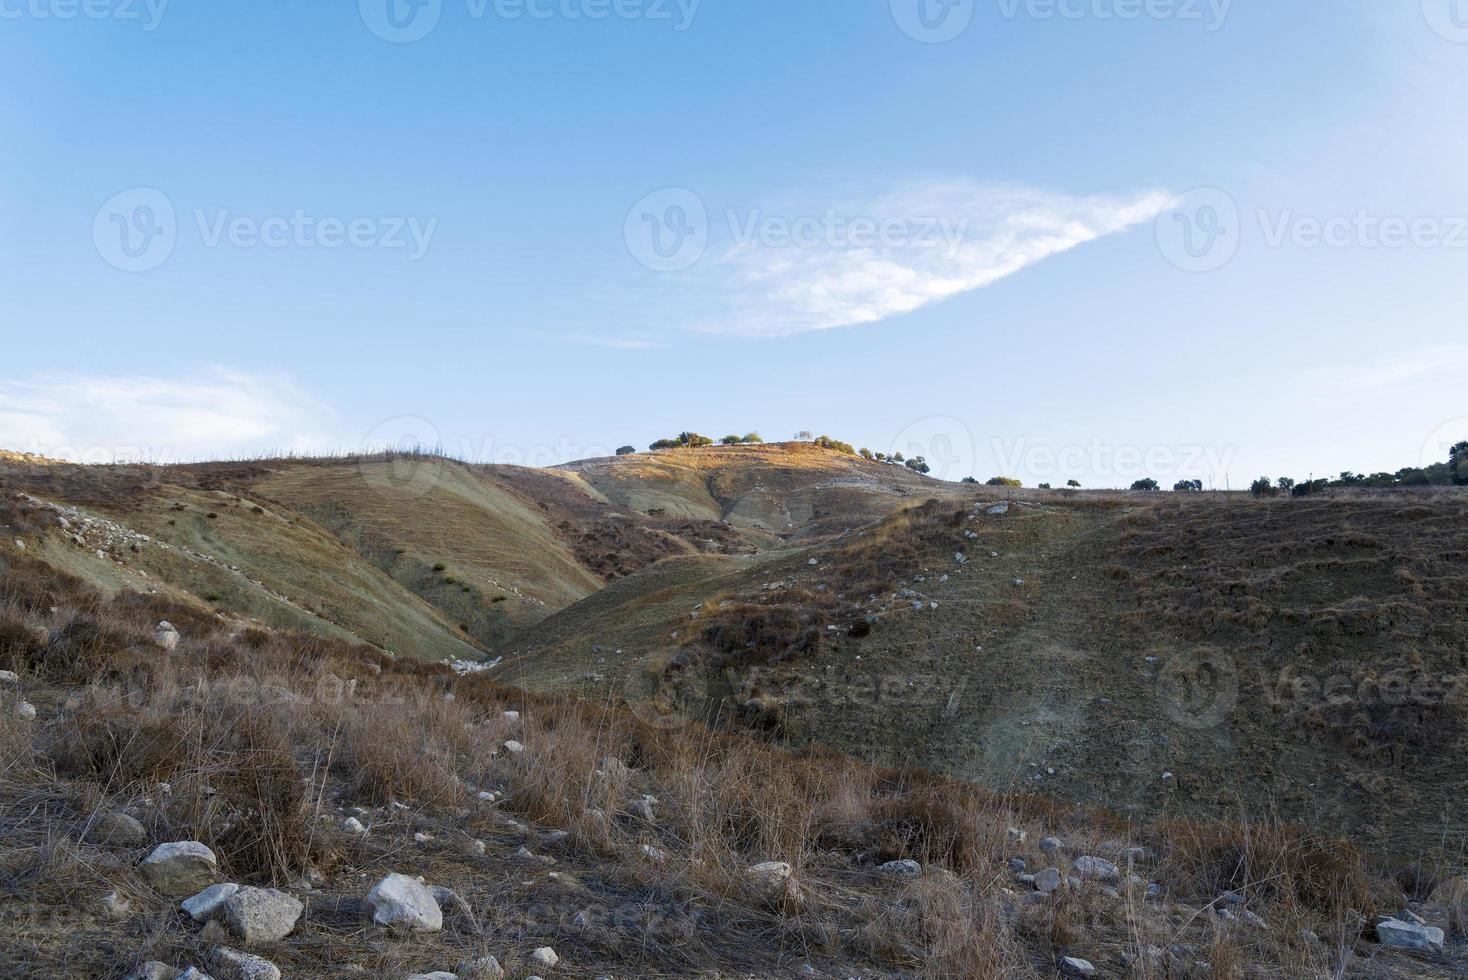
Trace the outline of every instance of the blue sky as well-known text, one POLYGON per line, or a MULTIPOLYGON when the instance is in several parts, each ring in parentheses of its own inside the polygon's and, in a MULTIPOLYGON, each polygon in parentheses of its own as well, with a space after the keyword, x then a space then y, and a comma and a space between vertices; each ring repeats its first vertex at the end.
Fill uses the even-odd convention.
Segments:
POLYGON ((1468 296, 1468 3, 1450 0, 1374 5, 1312 0, 956 0, 824 0, 472 0, 207 3, 185 0, 0 0, 0 219, 0 445, 72 457, 236 455, 275 448, 339 449, 421 437, 473 458, 546 464, 692 429, 783 437, 803 428, 936 461, 939 474, 1109 485, 1192 476, 1237 487, 1255 476, 1401 468, 1468 436, 1468 296))

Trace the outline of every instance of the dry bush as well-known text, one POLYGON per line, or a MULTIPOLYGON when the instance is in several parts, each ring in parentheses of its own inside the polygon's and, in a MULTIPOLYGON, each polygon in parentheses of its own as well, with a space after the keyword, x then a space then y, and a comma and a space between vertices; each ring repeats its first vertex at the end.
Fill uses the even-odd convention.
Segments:
POLYGON ((351 795, 368 801, 442 808, 462 801, 463 792, 453 743, 463 736, 448 730, 447 713, 443 706, 424 703, 401 703, 348 708, 343 719, 339 770, 348 782, 351 795))
POLYGON ((1189 892, 1214 895, 1230 890, 1258 899, 1298 903, 1302 908, 1336 921, 1354 914, 1370 914, 1378 906, 1379 887, 1368 873, 1365 856, 1349 842, 1327 838, 1301 827, 1275 823, 1241 824, 1212 824, 1176 821, 1158 827, 1157 837, 1166 855, 1165 869, 1189 892))
POLYGON ((1027 975, 1021 956, 998 914, 998 903, 988 896, 974 896, 955 876, 930 874, 906 886, 894 896, 864 903, 865 923, 853 939, 856 948, 867 955, 917 971, 922 977, 947 978, 1010 978, 1027 975))
POLYGON ((30 626, 22 620, 0 613, 0 668, 16 671, 28 670, 42 658, 47 642, 45 632, 30 626))
POLYGON ((1447 910, 1452 933, 1461 938, 1468 937, 1468 876, 1461 876, 1446 881, 1437 887, 1431 897, 1431 901, 1447 910))

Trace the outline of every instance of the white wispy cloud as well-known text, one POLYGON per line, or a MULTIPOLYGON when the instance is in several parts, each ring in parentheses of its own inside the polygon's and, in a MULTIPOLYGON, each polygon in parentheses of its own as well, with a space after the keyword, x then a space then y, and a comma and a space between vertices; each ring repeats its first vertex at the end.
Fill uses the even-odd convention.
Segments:
POLYGON ((772 336, 877 322, 989 285, 1052 256, 1155 219, 1173 196, 1159 189, 1118 196, 1075 196, 1018 185, 949 180, 913 183, 887 194, 849 202, 806 202, 773 209, 709 214, 715 232, 727 232, 730 241, 716 243, 694 274, 699 294, 732 312, 712 315, 702 326, 716 332, 772 336), (804 220, 807 234, 799 244, 759 233, 761 229, 792 224, 804 220), (852 232, 854 218, 880 229, 876 240, 852 232), (883 225, 897 234, 881 235, 883 225))
POLYGON ((180 379, 69 374, 0 380, 0 447, 62 459, 93 462, 145 459, 162 463, 282 450, 303 452, 333 445, 327 431, 334 419, 333 412, 286 379, 215 368, 180 379))

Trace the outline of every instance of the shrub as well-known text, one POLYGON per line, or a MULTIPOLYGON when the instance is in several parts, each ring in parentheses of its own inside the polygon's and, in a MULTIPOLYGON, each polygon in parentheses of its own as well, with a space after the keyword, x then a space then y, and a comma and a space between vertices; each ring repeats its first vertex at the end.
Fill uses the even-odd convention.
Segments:
POLYGON ((1450 480, 1455 485, 1468 485, 1468 440, 1454 445, 1451 451, 1448 463, 1450 480))
POLYGON ((971 476, 967 476, 963 478, 961 482, 965 484, 977 485, 979 482, 975 477, 971 476))
POLYGON ((927 474, 932 470, 921 455, 909 460, 905 463, 906 467, 911 470, 920 474, 927 474))
POLYGON ((751 432, 742 437, 741 442, 745 444, 761 444, 765 441, 758 432, 751 432))
POLYGON ((1133 491, 1146 492, 1154 492, 1160 490, 1160 486, 1156 479, 1148 478, 1135 481, 1130 488, 1133 491))
POLYGON ((636 453, 635 447, 628 445, 616 449, 616 456, 623 456, 632 455, 636 453))
MULTIPOLYGON (((1253 482, 1250 489, 1252 494, 1258 497, 1270 497, 1275 496, 1277 492, 1274 483, 1267 477, 1260 477, 1253 482)), ((1345 476, 1350 474, 1342 474, 1345 476)))
POLYGON ((992 487, 1008 488, 1017 489, 1023 486, 1022 482, 1017 479, 997 476, 986 481, 986 485, 992 487))
POLYGON ((1181 480, 1176 483, 1173 489, 1176 492, 1190 493, 1191 492, 1201 492, 1203 488, 1202 480, 1181 480))
POLYGON ((741 443, 741 439, 738 435, 727 435, 720 440, 719 440, 722 445, 731 446, 737 445, 741 443))
POLYGON ((1067 487, 1076 489, 1081 488, 1081 483, 1077 480, 1071 479, 1067 481, 1067 487))

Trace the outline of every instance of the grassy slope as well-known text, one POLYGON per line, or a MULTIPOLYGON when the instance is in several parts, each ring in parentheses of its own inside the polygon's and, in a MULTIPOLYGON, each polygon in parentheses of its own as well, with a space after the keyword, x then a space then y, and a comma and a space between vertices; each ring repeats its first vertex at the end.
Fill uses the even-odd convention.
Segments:
MULTIPOLYGON (((1465 848, 1468 820, 1454 799, 1463 782, 1465 704, 1452 681, 1468 671, 1459 631, 1468 617, 1468 524, 1460 497, 1386 497, 1310 502, 1259 502, 1229 498, 1139 503, 1135 498, 1018 508, 1001 517, 980 513, 965 524, 979 539, 943 528, 898 587, 914 587, 938 608, 915 612, 899 601, 866 638, 848 637, 844 629, 814 657, 770 667, 750 666, 702 680, 704 694, 759 705, 756 715, 729 713, 795 744, 819 742, 883 764, 912 763, 1004 788, 1018 786, 1140 813, 1225 813, 1240 806, 1363 836, 1376 844, 1410 851, 1434 840, 1448 850, 1465 848), (1436 678, 1442 684, 1398 703, 1370 696, 1395 670, 1409 692, 1436 678), (1335 697, 1292 692, 1295 678, 1336 679, 1335 697)), ((784 575, 810 590, 821 585, 838 548, 814 549, 822 565, 807 566, 803 555, 701 582, 687 581, 665 609, 639 604, 563 612, 557 630, 519 662, 520 677, 551 688, 551 672, 595 643, 625 651, 598 669, 630 676, 694 635, 689 615, 701 597, 758 598, 762 583, 784 575)))

